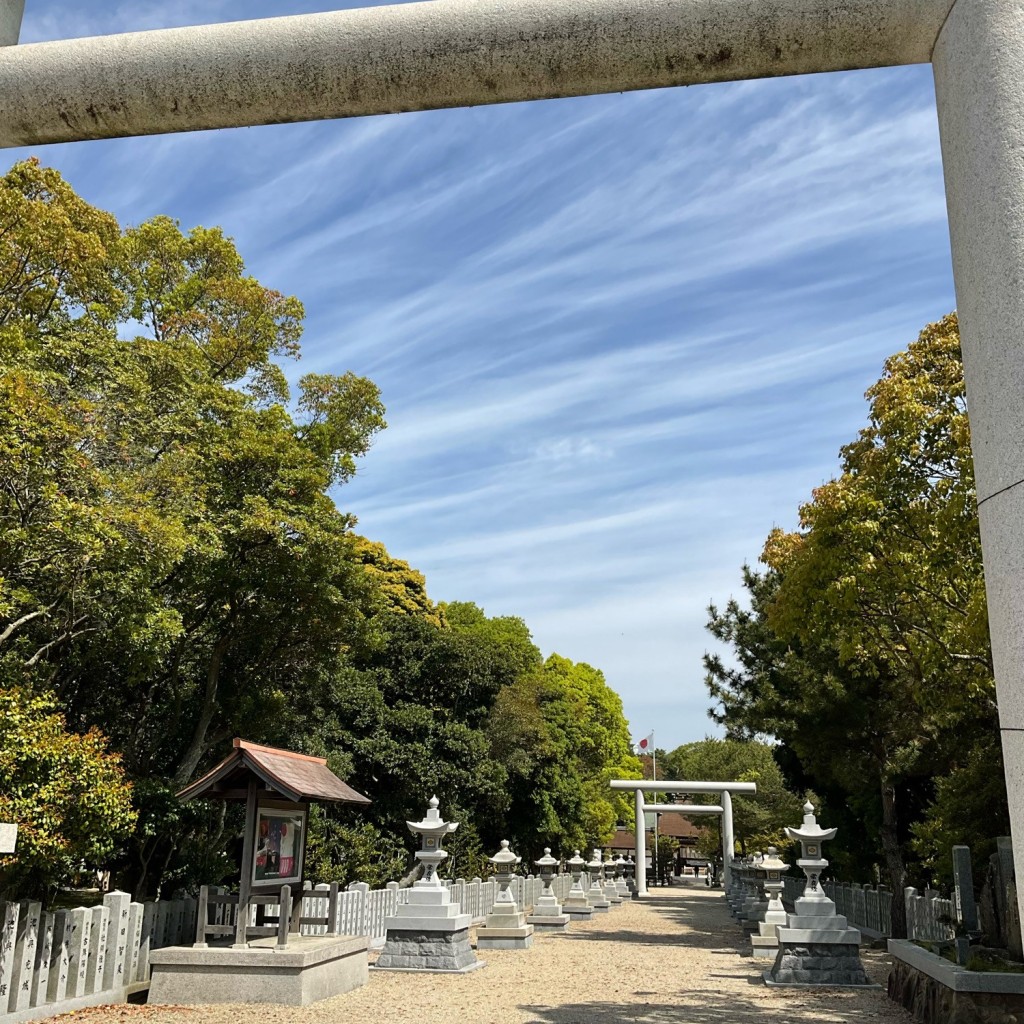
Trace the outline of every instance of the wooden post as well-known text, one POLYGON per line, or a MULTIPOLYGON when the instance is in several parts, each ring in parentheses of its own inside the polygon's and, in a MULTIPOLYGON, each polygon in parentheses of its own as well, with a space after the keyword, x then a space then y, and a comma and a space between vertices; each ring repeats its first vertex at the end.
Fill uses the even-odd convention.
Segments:
POLYGON ((206 929, 208 921, 208 903, 209 887, 205 885, 200 887, 198 903, 194 944, 199 947, 206 947, 206 929))
MULTIPOLYGON (((291 888, 288 884, 281 888, 278 919, 277 946, 282 947, 287 946, 292 907, 291 888)), ((298 901, 301 907, 301 895, 298 901)))
POLYGON ((255 848, 255 838, 257 811, 257 780, 251 777, 248 784, 245 825, 239 894, 238 912, 234 948, 243 948, 247 947, 246 932, 249 916, 248 912, 250 899, 255 848))

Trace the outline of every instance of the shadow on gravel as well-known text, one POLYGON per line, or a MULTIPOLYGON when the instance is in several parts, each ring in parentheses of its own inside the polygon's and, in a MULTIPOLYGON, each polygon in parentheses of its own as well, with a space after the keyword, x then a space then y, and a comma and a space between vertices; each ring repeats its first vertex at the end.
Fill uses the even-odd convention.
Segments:
POLYGON ((722 946, 728 943, 728 939, 719 934, 707 933, 653 933, 620 929, 590 930, 584 932, 566 933, 563 938, 575 941, 616 941, 641 945, 683 946, 705 948, 722 946))
POLYGON ((527 1024, 689 1024, 764 1024, 772 1018, 780 1022, 857 1022, 884 1020, 895 1022, 910 1020, 882 994, 866 1006, 863 998, 851 998, 840 990, 822 989, 812 994, 805 990, 797 997, 783 1002, 768 997, 733 992, 693 991, 685 993, 685 1001, 678 1004, 659 1003, 585 1002, 554 1007, 519 1006, 520 1010, 527 1014, 527 1024))

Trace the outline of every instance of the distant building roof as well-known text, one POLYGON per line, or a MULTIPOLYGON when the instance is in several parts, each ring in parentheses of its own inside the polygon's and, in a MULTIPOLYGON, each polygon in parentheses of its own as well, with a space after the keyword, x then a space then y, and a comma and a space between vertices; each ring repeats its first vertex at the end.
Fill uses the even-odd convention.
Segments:
MULTIPOLYGON (((694 845, 699 835, 699 831, 696 826, 685 818, 678 812, 667 812, 659 812, 659 824, 658 829, 659 835, 679 840, 682 845, 694 845)), ((635 845, 635 836, 633 828, 618 828, 611 841, 608 845, 613 849, 624 849, 633 850, 635 845)), ((647 828, 649 838, 654 828, 647 828)))
POLYGON ((696 839, 700 834, 699 828, 677 811, 663 811, 659 813, 658 829, 659 834, 681 839, 696 839))
POLYGON ((198 797, 225 800, 245 800, 249 779, 254 776, 265 786, 268 795, 276 795, 293 802, 318 801, 370 804, 370 800, 350 787, 327 767, 326 759, 261 745, 235 738, 233 752, 206 774, 180 791, 177 796, 184 801, 198 797))

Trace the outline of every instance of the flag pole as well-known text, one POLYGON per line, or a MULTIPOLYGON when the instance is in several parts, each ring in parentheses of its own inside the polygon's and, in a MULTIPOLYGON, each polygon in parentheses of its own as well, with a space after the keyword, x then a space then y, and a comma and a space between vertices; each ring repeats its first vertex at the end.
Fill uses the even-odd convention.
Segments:
MULTIPOLYGON (((655 811, 654 816, 652 863, 654 873, 655 885, 659 884, 658 844, 659 832, 659 813, 655 811)), ((651 740, 652 768, 653 781, 657 783, 656 746, 653 740, 654 732, 653 729, 650 734, 651 740)), ((657 803, 658 792, 655 788, 653 802, 657 803)))

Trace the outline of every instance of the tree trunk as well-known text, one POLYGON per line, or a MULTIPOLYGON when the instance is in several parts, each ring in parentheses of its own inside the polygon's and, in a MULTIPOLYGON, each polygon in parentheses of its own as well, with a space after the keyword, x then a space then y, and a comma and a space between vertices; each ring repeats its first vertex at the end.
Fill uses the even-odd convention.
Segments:
POLYGON ((184 786, 193 775, 206 749, 207 734, 214 717, 220 668, 230 643, 230 633, 218 639, 211 654, 202 706, 191 740, 176 770, 174 779, 176 786, 184 786))
POLYGON ((881 780, 882 821, 880 837, 887 870, 889 887, 892 894, 891 915, 891 930, 893 938, 906 938, 907 932, 905 899, 903 894, 905 883, 905 869, 897 831, 897 818, 895 786, 883 776, 881 780))

